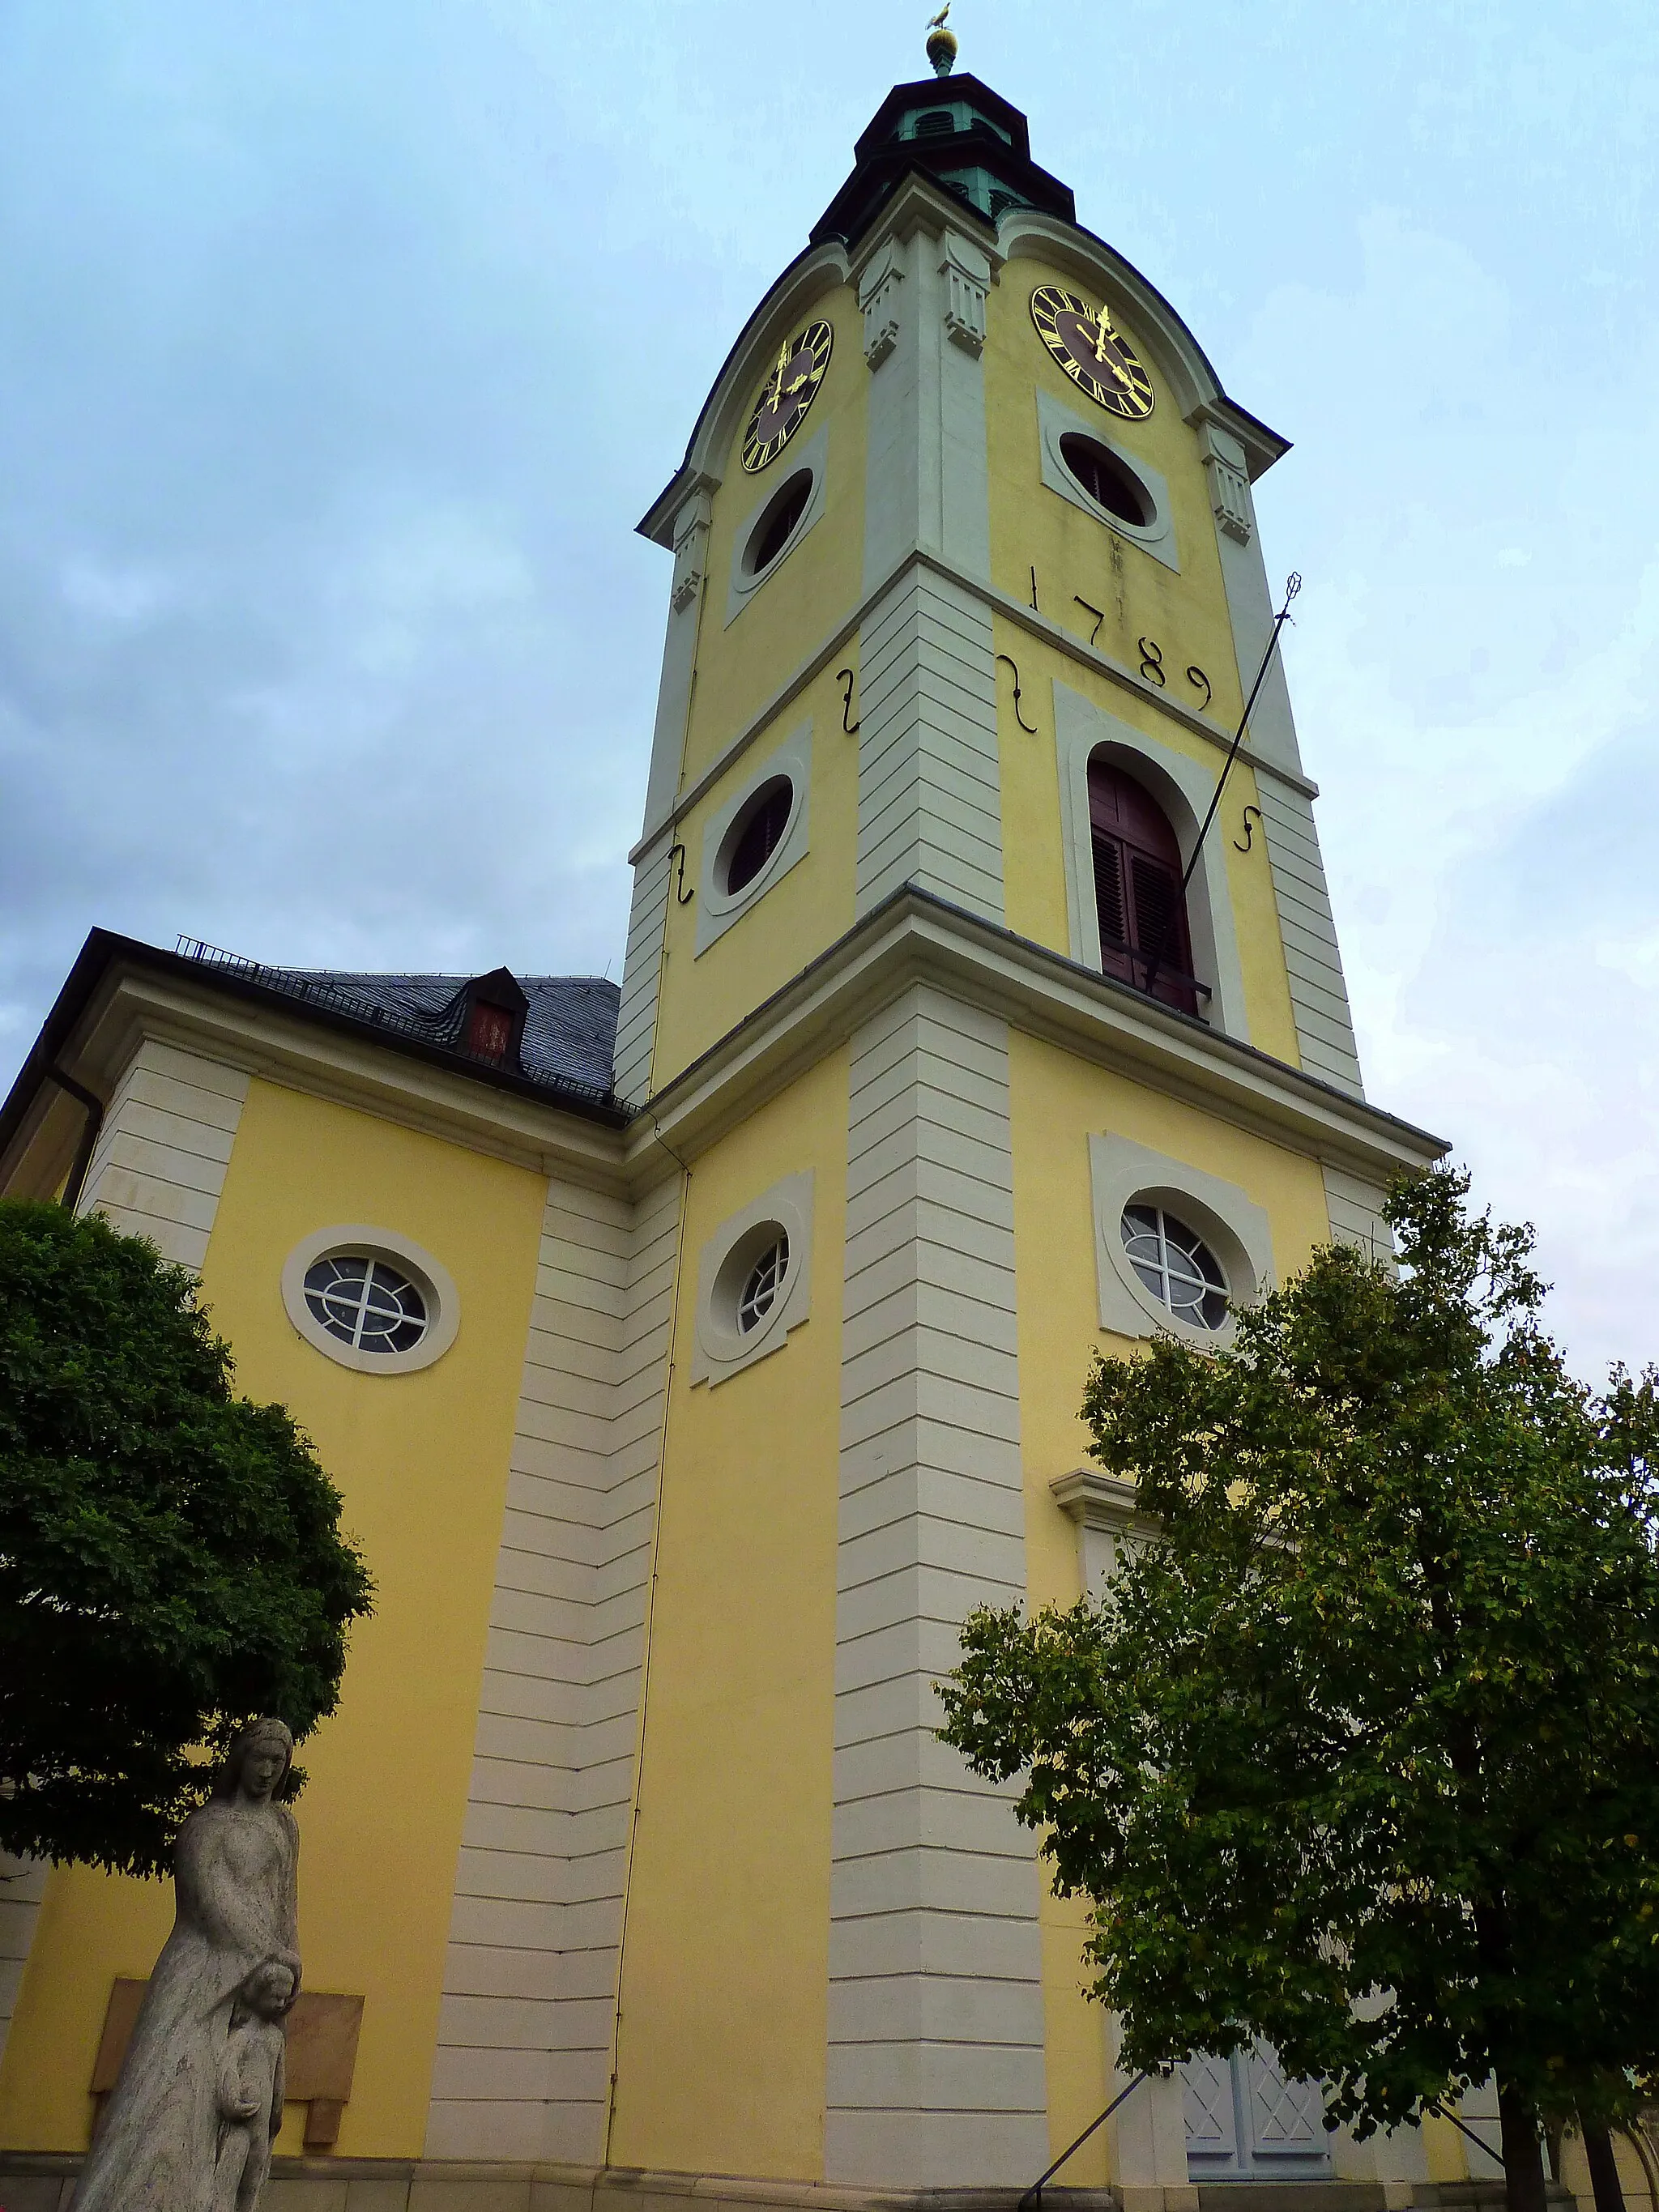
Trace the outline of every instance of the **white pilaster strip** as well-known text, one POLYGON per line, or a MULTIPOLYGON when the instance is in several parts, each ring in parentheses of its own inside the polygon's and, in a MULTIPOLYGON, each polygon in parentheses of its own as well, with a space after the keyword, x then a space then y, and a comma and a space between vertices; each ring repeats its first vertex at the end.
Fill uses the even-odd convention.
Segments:
POLYGON ((1005 916, 994 635, 991 617, 982 602, 920 562, 902 574, 872 615, 861 635, 855 913, 862 915, 908 881, 999 923, 1005 916))
POLYGON ((1332 1239, 1356 1244, 1372 1256, 1392 1260, 1395 1249, 1392 1231, 1380 1212, 1386 1194, 1382 1186, 1325 1162, 1322 1170, 1332 1239))
MULTIPOLYGON (((164 1255, 199 1273, 205 1257, 250 1078, 246 1073, 153 1038, 145 1038, 122 1075, 106 1109, 76 1211, 82 1215, 95 1209, 118 1231, 149 1238, 164 1255)), ((48 1869, 46 1863, 0 1856, 0 2056, 3 2051, 35 1928, 48 1869)))
POLYGON ((677 1184, 664 1184, 634 1211, 623 1200, 556 1182, 548 1196, 479 1713, 475 1762, 458 1874, 426 2142, 428 2157, 597 2161, 602 2151, 618 1960, 626 1841, 632 1799, 650 1533, 656 1495, 678 1199, 677 1184))
MULTIPOLYGON (((1277 777, 1258 780, 1271 870, 1289 973, 1290 991, 1302 1065, 1309 1072, 1363 1097, 1363 1084, 1310 799, 1277 777)), ((1212 511, 1242 690, 1249 697, 1273 635, 1273 609, 1256 525, 1243 447, 1230 431, 1206 419, 1198 425, 1211 489, 1212 511)), ((1275 653, 1267 672, 1250 717, 1250 756, 1300 778, 1300 753, 1281 654, 1275 653)))
POLYGON ((671 891, 672 841, 665 835, 655 848, 642 857, 636 866, 619 1006, 612 1078, 617 1097, 631 1101, 643 1101, 649 1086, 665 937, 666 910, 671 891))
POLYGON ((3 2055, 49 1872, 49 1862, 0 1853, 0 2060, 3 2055))
POLYGON ((1363 1097, 1363 1085, 1334 919, 1310 799, 1292 788, 1262 780, 1259 785, 1264 831, 1286 962, 1291 998, 1302 1065, 1306 1071, 1363 1097))
MULTIPOLYGON (((1274 607, 1255 520, 1244 447, 1231 432, 1214 422, 1202 420, 1196 423, 1211 489, 1212 514, 1243 698, 1250 696, 1273 634, 1274 607)), ((1275 653, 1264 677, 1250 717, 1251 753, 1299 776, 1303 768, 1282 655, 1275 653)))
POLYGON ((77 1210, 82 1213, 96 1209, 118 1230, 149 1237, 165 1256, 199 1272, 205 1256, 250 1078, 244 1073, 153 1038, 146 1038, 129 1064, 107 1107, 77 1210))
POLYGON ((947 213, 930 191, 902 189, 864 250, 857 276, 871 377, 867 436, 864 585, 869 592, 918 545, 986 581, 990 575, 988 472, 982 351, 985 301, 996 264, 982 246, 951 229, 947 213))
POLYGON ((1036 1863, 1032 1839, 1015 1824, 1005 1796, 976 1781, 933 1734, 939 1713, 933 1682, 955 1662, 959 1620, 973 1605, 1023 1598, 1025 1589, 1017 1364, 1006 1024, 926 987, 915 987, 860 1030, 853 1046, 843 1349, 826 2181, 922 2186, 1025 2184, 1047 2159, 1036 1863))

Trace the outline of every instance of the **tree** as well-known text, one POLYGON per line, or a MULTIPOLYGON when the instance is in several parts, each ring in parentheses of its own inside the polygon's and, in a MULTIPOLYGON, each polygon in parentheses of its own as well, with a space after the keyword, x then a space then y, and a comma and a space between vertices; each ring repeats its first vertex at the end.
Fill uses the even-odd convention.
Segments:
POLYGON ((945 1697, 945 1735, 986 1777, 1027 1773, 1018 1816, 1042 1830, 1059 1891, 1093 1900, 1094 1994, 1122 2014, 1124 2063, 1153 2069, 1266 2038, 1293 2073, 1324 2077, 1328 2124, 1398 2124, 1496 2074, 1511 2212, 1542 2212, 1541 2116, 1605 2107, 1608 2082, 1651 2074, 1659 2028, 1659 1380, 1615 1371, 1600 1399, 1574 1382, 1540 1326, 1531 1231, 1468 1217, 1467 1176, 1442 1169, 1396 1188, 1386 1208, 1401 1247, 1398 1272, 1344 1245, 1320 1250, 1302 1276, 1237 1318, 1234 1342, 1209 1353, 1164 1338, 1133 1360, 1096 1358, 1083 1407, 1103 1466, 1133 1479, 1161 1532, 1127 1556, 1098 1605, 972 1615, 945 1697))
POLYGON ((137 1872, 164 1872, 179 1822, 205 1795, 211 1757, 250 1716, 277 1715, 301 1737, 335 1706, 350 1621, 370 1611, 371 1585, 360 1554, 337 1532, 340 1497, 286 1410, 234 1396, 229 1348, 212 1334, 189 1273, 94 1217, 76 1220, 58 1206, 0 1202, 0 1848, 137 1872))

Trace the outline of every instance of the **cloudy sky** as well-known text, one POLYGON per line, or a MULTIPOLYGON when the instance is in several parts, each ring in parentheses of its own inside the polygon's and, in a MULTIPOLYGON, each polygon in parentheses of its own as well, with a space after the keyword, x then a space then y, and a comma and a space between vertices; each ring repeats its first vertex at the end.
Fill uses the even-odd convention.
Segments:
MULTIPOLYGON (((90 924, 168 944, 181 930, 264 959, 319 964, 617 972, 666 591, 665 556, 633 536, 736 329, 841 181, 856 136, 890 82, 920 74, 924 5, 471 0, 0 0, 0 1078, 9 1079, 90 924)), ((1450 1136, 1498 1210, 1537 1220, 1556 1326, 1585 1371, 1659 1352, 1659 294, 1654 278, 1659 21, 1650 6, 1214 0, 957 0, 964 61, 1030 112, 1036 157, 1074 186, 1080 211, 1183 310, 1234 396, 1297 441, 1258 494, 1271 569, 1305 574, 1288 653, 1373 1098, 1450 1136)))

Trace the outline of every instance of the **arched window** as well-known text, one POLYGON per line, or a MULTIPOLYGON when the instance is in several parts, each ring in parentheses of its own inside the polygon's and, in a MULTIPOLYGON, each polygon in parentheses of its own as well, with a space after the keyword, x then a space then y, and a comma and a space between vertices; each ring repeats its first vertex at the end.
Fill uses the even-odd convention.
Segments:
POLYGON ((1189 1013, 1198 1012, 1198 998, 1210 994, 1191 974, 1190 943, 1181 888, 1183 864, 1176 835, 1159 806, 1143 787, 1097 755, 1090 761, 1088 776, 1095 890, 1103 971, 1189 1013))

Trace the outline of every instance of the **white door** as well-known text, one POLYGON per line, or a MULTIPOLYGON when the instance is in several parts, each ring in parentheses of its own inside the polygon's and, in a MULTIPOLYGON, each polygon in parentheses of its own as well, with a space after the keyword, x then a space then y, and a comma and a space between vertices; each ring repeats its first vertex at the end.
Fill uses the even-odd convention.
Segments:
POLYGON ((1200 2053, 1181 2069, 1189 2179, 1323 2178, 1330 2172, 1329 2138, 1322 2124, 1322 2099, 1316 2081, 1287 2078, 1270 2045, 1259 2042, 1226 2059, 1200 2053))

